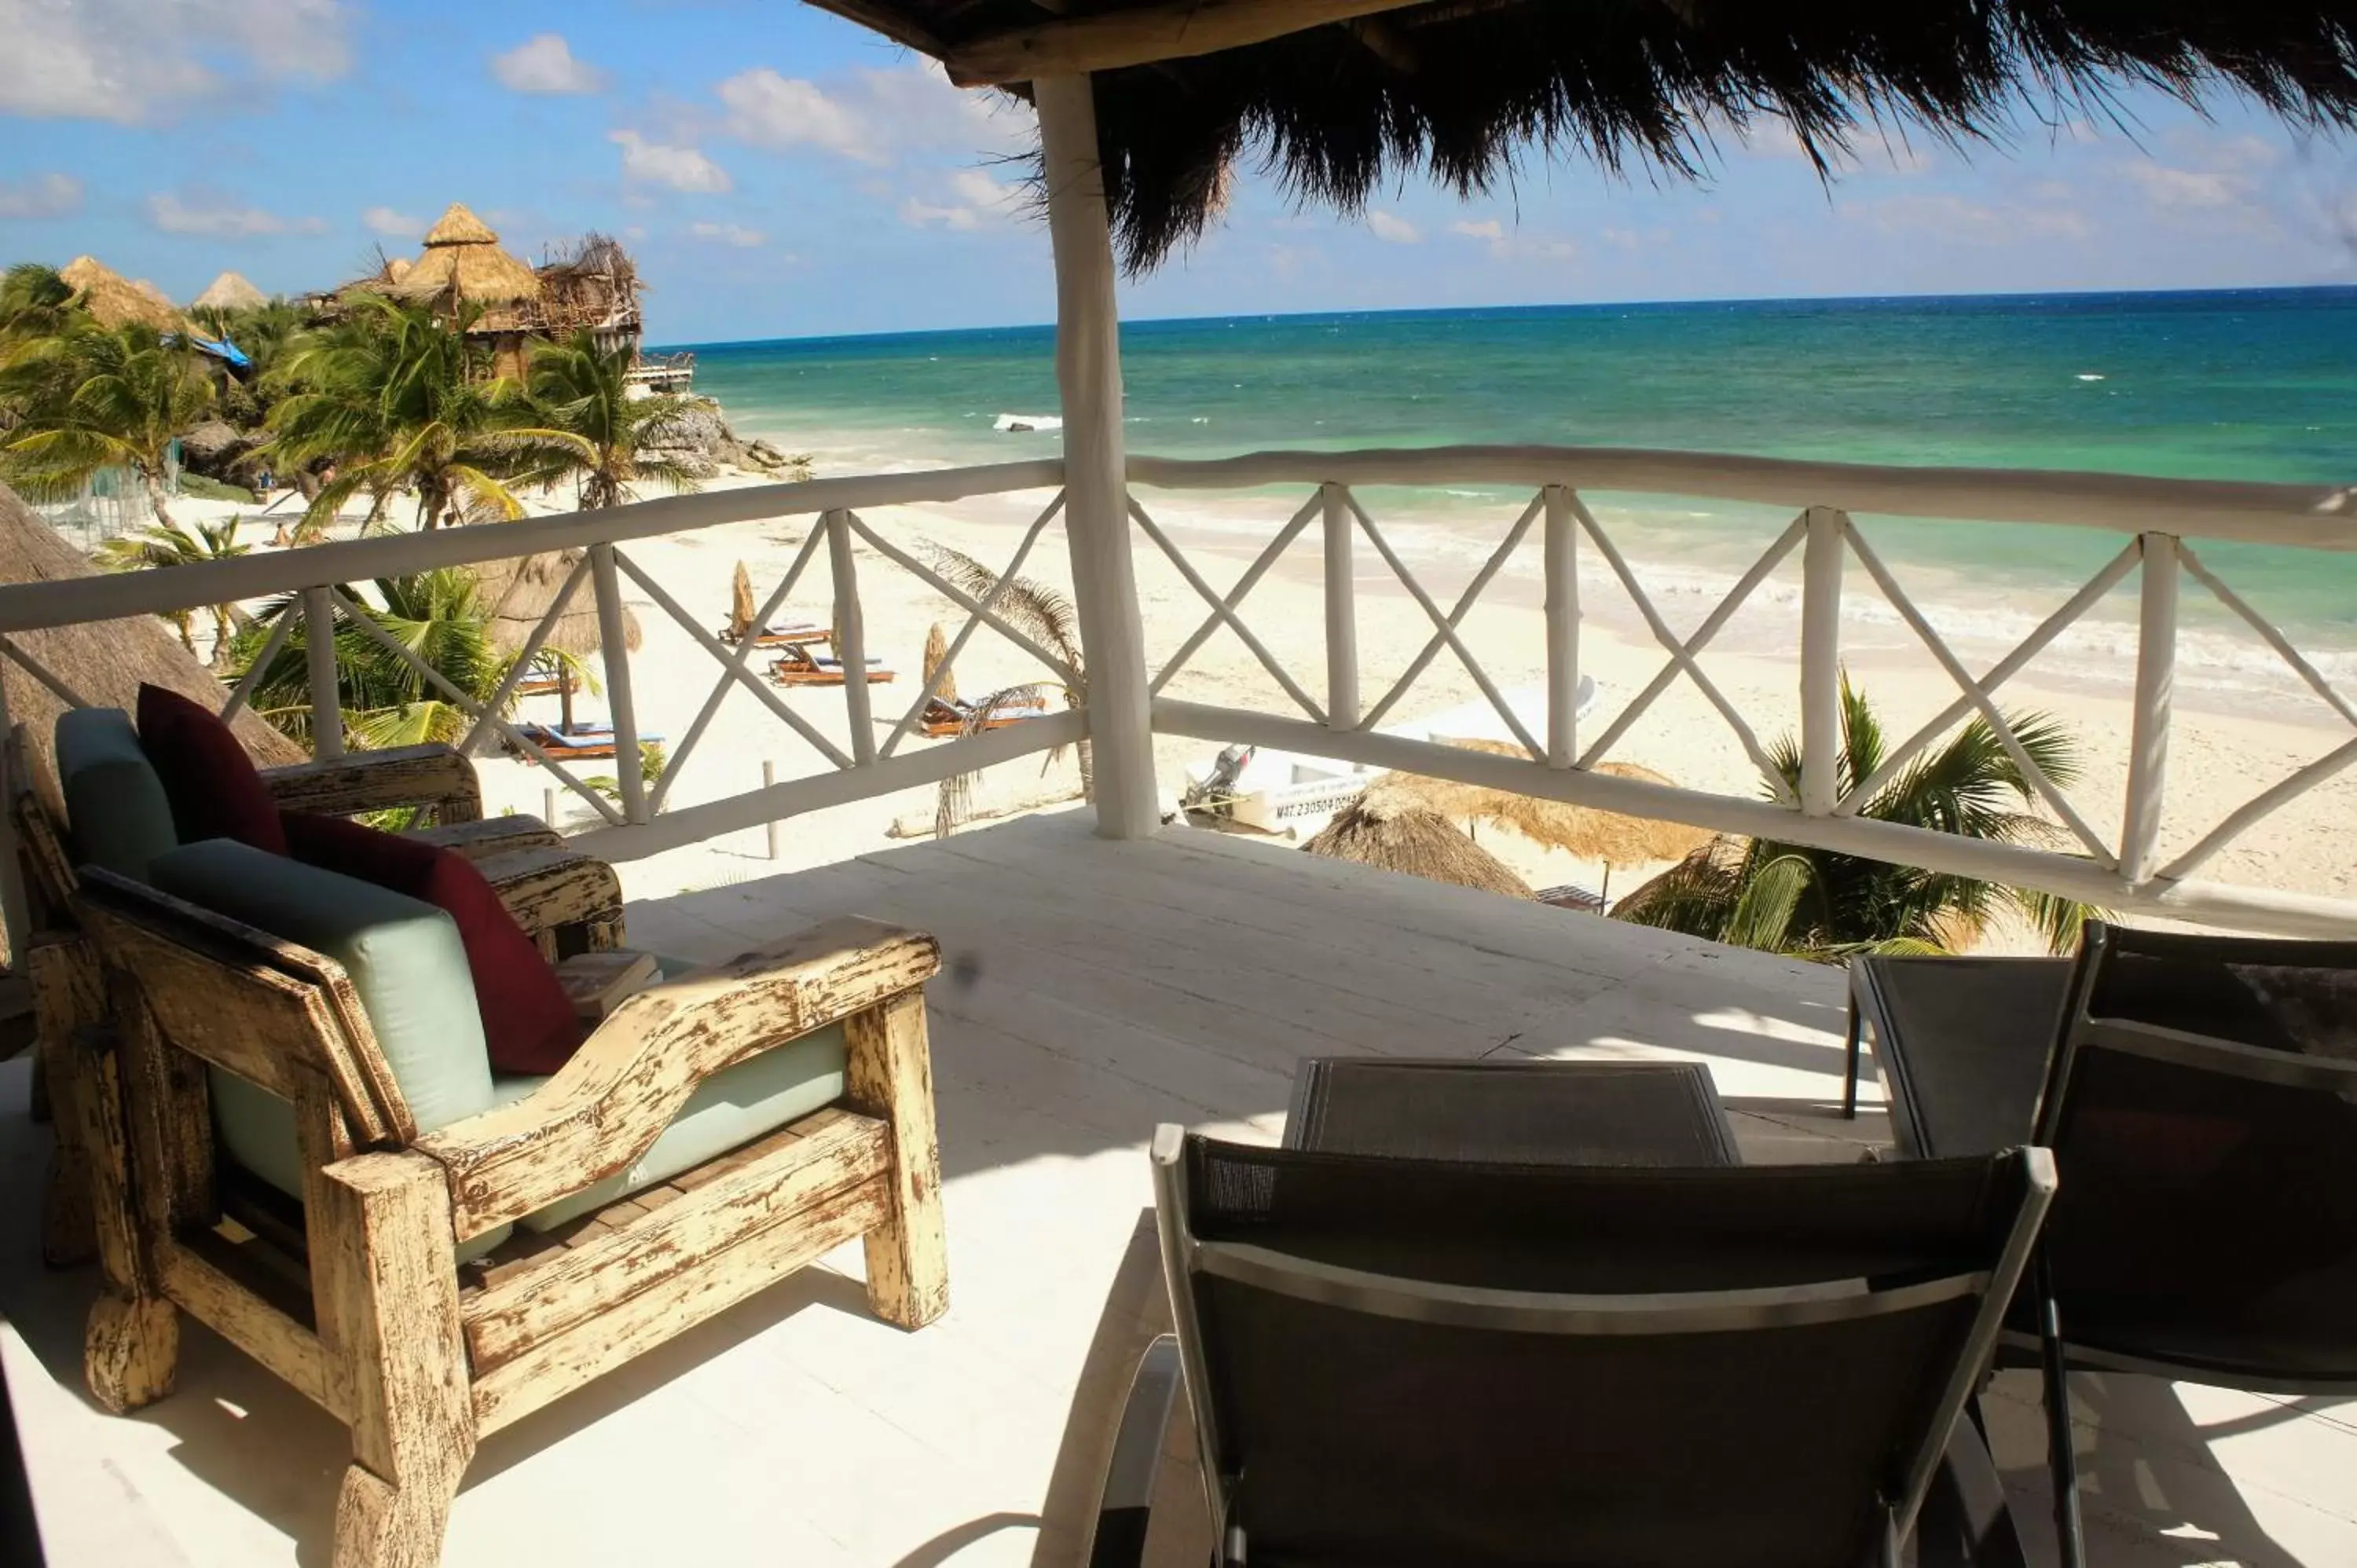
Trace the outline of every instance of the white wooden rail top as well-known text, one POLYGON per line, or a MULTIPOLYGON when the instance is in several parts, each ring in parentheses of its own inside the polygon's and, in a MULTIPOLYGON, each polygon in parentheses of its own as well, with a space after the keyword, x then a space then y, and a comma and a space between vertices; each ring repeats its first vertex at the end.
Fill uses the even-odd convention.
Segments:
MULTIPOLYGON (((322 629, 339 617, 439 682, 343 598, 343 583, 580 548, 587 555, 524 648, 529 657, 587 582, 600 614, 619 805, 591 790, 504 716, 525 660, 487 703, 442 685, 440 693, 475 717, 470 750, 500 735, 590 803, 599 821, 576 839, 611 859, 639 857, 823 807, 893 792, 1122 728, 1277 746, 2040 888, 2119 909, 2291 935, 2357 932, 2357 902, 2198 880, 2193 873, 2253 825, 2357 760, 2357 736, 2255 796, 2161 862, 2179 590, 2188 576, 2245 623, 2357 733, 2357 707, 2201 559, 2189 541, 2229 540, 2324 551, 2357 550, 2357 489, 2093 474, 1867 466, 1637 449, 1461 446, 1332 453, 1271 452, 1212 460, 1128 457, 1131 486, 1172 490, 1305 488, 1307 499, 1224 594, 1205 579, 1134 493, 1126 502, 1132 532, 1168 556, 1209 609, 1200 628, 1159 664, 1141 702, 1097 685, 1082 707, 908 751, 940 679, 904 687, 845 684, 848 752, 751 667, 757 650, 719 641, 716 607, 686 607, 616 546, 727 524, 799 515, 820 519, 756 620, 775 616, 823 544, 829 554, 835 655, 853 671, 866 660, 854 542, 915 575, 967 613, 950 660, 984 627, 1037 660, 1041 682, 1079 693, 1080 674, 1020 630, 860 516, 860 509, 1055 490, 1000 573, 1017 575, 1052 521, 1092 538, 1120 533, 1118 517, 1066 517, 1060 459, 718 490, 497 525, 394 535, 71 582, 0 585, 0 651, 70 703, 80 700, 14 638, 44 628, 294 595, 255 669, 277 653, 297 617, 322 629), (2119 553, 2015 650, 1976 676, 1942 639, 1852 521, 1853 513, 2083 527, 2123 535, 2119 553), (2139 639, 2128 776, 2117 843, 2103 838, 2004 724, 1993 693, 2132 572, 2139 576, 2139 639), (1702 497, 1791 509, 1792 519, 1694 633, 1674 634, 1580 492, 1702 497), (1958 685, 1957 700, 1850 789, 1836 779, 1842 578, 1854 561, 1958 685), (2067 850, 1990 843, 1861 817, 1859 808, 1925 746, 1975 713, 1991 723, 2066 838, 2067 850), (1695 658, 1776 566, 1797 550, 1803 561, 1801 695, 1803 769, 1797 792, 1773 772, 1755 729, 1703 671, 1695 658), (1361 486, 1469 484, 1529 489, 1531 500, 1451 607, 1428 594, 1353 491, 1361 486), (1762 774, 1767 794, 1715 794, 1593 772, 1643 712, 1683 675, 1719 712, 1762 774), (1541 534, 1549 703, 1542 735, 1515 713, 1466 647, 1458 628, 1534 528, 1541 534), (660 781, 643 779, 636 743, 643 722, 621 634, 625 577, 721 667, 660 781), (828 764, 813 775, 657 814, 729 691, 741 685, 828 764), (1618 579, 1664 652, 1660 672, 1598 735, 1582 735, 1577 706, 1582 554, 1618 579), (1287 546, 1315 521, 1325 547, 1327 657, 1322 693, 1308 690, 1250 630, 1238 608, 1287 546), (1459 660, 1528 757, 1480 753, 1382 734, 1377 725, 1442 652, 1459 660), (1355 628, 1354 551, 1363 540, 1433 623, 1429 640, 1390 690, 1362 701, 1355 628), (1299 717, 1182 702, 1161 691, 1222 627, 1231 628, 1301 711, 1299 717), (897 718, 872 706, 914 696, 897 718)), ((330 638, 307 636, 315 713, 337 702, 330 638)), ((1135 634, 1136 615, 1096 615, 1083 603, 1082 628, 1135 634)), ((1139 649, 1090 648, 1092 665, 1145 662, 1139 649)), ((1100 748, 1099 791, 1134 797, 1138 779, 1108 781, 1100 748)), ((323 755, 341 749, 340 725, 314 725, 323 755)))

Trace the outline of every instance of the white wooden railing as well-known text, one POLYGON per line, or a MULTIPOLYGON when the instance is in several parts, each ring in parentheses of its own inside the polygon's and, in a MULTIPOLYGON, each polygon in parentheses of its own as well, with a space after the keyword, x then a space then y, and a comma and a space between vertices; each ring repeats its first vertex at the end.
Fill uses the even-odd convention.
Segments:
MULTIPOLYGON (((332 714, 338 688, 328 627, 338 620, 372 634, 339 584, 577 548, 587 553, 526 646, 531 653, 587 585, 599 613, 619 804, 577 779, 505 715, 516 677, 484 703, 442 684, 441 694, 475 717, 470 747, 498 736, 540 762, 597 814, 578 840, 609 859, 632 859, 824 807, 907 789, 1129 725, 1218 742, 1243 741, 1916 865, 2190 920, 2310 935, 2357 931, 2357 903, 2196 879, 2195 873, 2253 825, 2357 759, 2357 737, 2256 795, 2161 865, 2179 587, 2188 576, 2248 625, 2355 730, 2357 707, 2200 557, 2200 543, 2221 538, 2337 552, 2357 548, 2357 503, 2348 492, 2287 486, 2029 472, 1879 467, 1647 451, 1464 447, 1334 454, 1273 453, 1211 461, 1129 458, 1129 521, 1144 550, 1165 555, 1209 607, 1200 629, 1168 653, 1144 647, 1132 585, 1125 616, 1086 603, 1101 574, 1080 575, 1083 632, 1136 640, 1088 660, 1141 663, 1153 673, 1134 711, 1109 711, 1102 682, 1090 708, 911 748, 933 682, 886 731, 865 682, 841 687, 849 746, 840 746, 750 667, 751 647, 730 648, 624 548, 640 540, 795 515, 817 520, 756 623, 777 613, 824 548, 843 666, 859 671, 866 655, 856 541, 964 610, 951 661, 984 629, 1022 650, 1058 685, 1078 685, 1077 672, 861 516, 864 510, 1060 488, 1065 467, 1051 460, 711 492, 500 525, 382 537, 70 583, 0 586, 0 653, 76 701, 23 647, 19 634, 45 628, 290 594, 302 605, 315 714, 332 714), (1857 514, 2023 522, 2108 531, 2122 547, 2078 592, 1997 662, 1975 674, 1932 627, 1853 519, 1857 514), (2140 573, 2139 642, 2128 775, 2117 840, 2105 840, 2007 729, 1994 693, 2131 572, 2140 573), (1792 518, 1691 635, 1675 634, 1582 492, 1686 496, 1789 508, 1792 518), (1836 779, 1843 577, 1854 560, 1957 684, 1957 698, 1846 791, 1836 779), (1965 839, 1859 816, 1858 808, 1927 746, 1974 713, 1990 721, 2071 843, 2066 851, 1965 839), (1709 678, 1696 659, 1772 571, 1797 550, 1803 566, 1797 682, 1803 760, 1796 793, 1770 765, 1753 723, 1709 678), (1472 484, 1527 489, 1531 499, 1452 607, 1443 609, 1359 497, 1368 486, 1472 484), (1652 704, 1683 677, 1721 714, 1765 781, 1766 796, 1659 785, 1595 770, 1652 704), (716 661, 717 675, 661 779, 650 787, 638 764, 642 706, 622 634, 626 579, 716 661), (1537 527, 1547 696, 1544 734, 1523 721, 1471 653, 1459 628, 1537 527), (661 811, 730 691, 741 686, 816 756, 815 772, 693 805, 661 811), (1582 577, 1591 560, 1620 585, 1664 655, 1658 675, 1593 736, 1579 714, 1582 577), (1154 515, 1160 492, 1300 488, 1307 497, 1232 585, 1220 590, 1154 515), (1314 693, 1254 634, 1241 607, 1313 521, 1323 542, 1326 670, 1314 693), (1425 670, 1445 654, 1458 659, 1528 757, 1476 753, 1379 730, 1425 670), (1381 559, 1433 628, 1407 670, 1370 703, 1362 691, 1354 567, 1361 542, 1381 559), (1220 628, 1232 629, 1299 711, 1299 717, 1180 700, 1166 689, 1220 628)), ((1020 571, 1050 527, 1084 528, 1057 497, 1021 534, 1006 572, 1020 571)), ((314 722, 323 754, 340 745, 340 724, 314 722)))

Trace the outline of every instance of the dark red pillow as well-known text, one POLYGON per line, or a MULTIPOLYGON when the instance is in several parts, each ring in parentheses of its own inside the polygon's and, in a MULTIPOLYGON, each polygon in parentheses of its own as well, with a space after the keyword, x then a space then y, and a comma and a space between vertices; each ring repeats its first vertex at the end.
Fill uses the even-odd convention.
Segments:
POLYGON ((136 722, 141 748, 161 780, 181 843, 226 837, 274 854, 288 853, 274 801, 253 761, 228 725, 210 710, 171 690, 144 682, 138 693, 136 722))
POLYGON ((554 1072, 578 1050, 584 1030, 554 970, 474 865, 455 852, 336 818, 291 811, 283 814, 284 837, 295 860, 351 876, 437 907, 451 916, 464 945, 492 1067, 501 1073, 543 1075, 554 1072))

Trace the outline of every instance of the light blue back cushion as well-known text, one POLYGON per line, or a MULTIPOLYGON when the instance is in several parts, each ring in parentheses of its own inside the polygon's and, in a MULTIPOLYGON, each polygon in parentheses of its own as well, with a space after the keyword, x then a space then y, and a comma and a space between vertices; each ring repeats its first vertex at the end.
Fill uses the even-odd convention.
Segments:
MULTIPOLYGON (((430 905, 350 877, 218 838, 179 848, 155 860, 152 881, 159 889, 335 959, 350 976, 382 1054, 421 1133, 479 1113, 495 1102, 487 1049, 463 946, 450 916, 430 905)), ((210 1074, 214 1111, 223 1144, 236 1162, 299 1198, 302 1176, 291 1105, 241 1079, 216 1069, 210 1074)), ((495 1242, 501 1232, 469 1247, 470 1252, 495 1242)))
MULTIPOLYGON (((619 1174, 524 1218, 520 1223, 531 1230, 544 1230, 671 1177, 806 1116, 840 1098, 845 1090, 846 1044, 841 1025, 827 1026, 715 1075, 697 1087, 671 1124, 638 1161, 619 1174)), ((537 1077, 498 1079, 495 1091, 501 1101, 521 1098, 547 1080, 537 1077)), ((668 958, 659 960, 663 975, 673 978, 697 966, 668 958)))
POLYGON ((159 778, 141 749, 132 719, 119 708, 70 709, 59 715, 54 733, 60 787, 69 819, 66 825, 81 861, 145 883, 154 859, 178 847, 169 804, 159 778))

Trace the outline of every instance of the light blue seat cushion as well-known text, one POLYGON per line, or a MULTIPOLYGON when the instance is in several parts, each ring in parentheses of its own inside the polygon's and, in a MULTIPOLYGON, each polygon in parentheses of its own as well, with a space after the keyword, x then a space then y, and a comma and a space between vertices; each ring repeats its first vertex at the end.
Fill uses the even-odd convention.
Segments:
MULTIPOLYGON (((623 1172, 524 1218, 520 1223, 534 1230, 546 1230, 643 1188, 654 1186, 814 1112, 840 1098, 845 1090, 846 1042, 840 1024, 831 1025, 741 1063, 706 1080, 693 1093, 675 1118, 639 1160, 623 1172)), ((497 1079, 494 1090, 501 1101, 520 1099, 547 1080, 537 1076, 497 1079)), ((659 959, 663 974, 673 977, 698 966, 671 959, 659 959)))
MULTIPOLYGON (((420 1132, 431 1131, 479 1112, 495 1103, 492 1076, 467 960, 455 923, 440 908, 362 881, 218 838, 176 849, 154 860, 151 878, 158 889, 319 952, 339 963, 351 981, 382 1053, 420 1132)), ((214 1069, 210 1074, 213 1111, 223 1146, 234 1161, 293 1197, 302 1197, 302 1172, 291 1105, 235 1075, 214 1069)), ((468 1256, 497 1244, 505 1229, 468 1244, 468 1256)))
POLYGON ((80 860, 145 884, 154 859, 178 847, 168 800, 159 778, 142 750, 131 718, 120 708, 70 709, 59 715, 53 732, 59 781, 70 834, 80 860))

